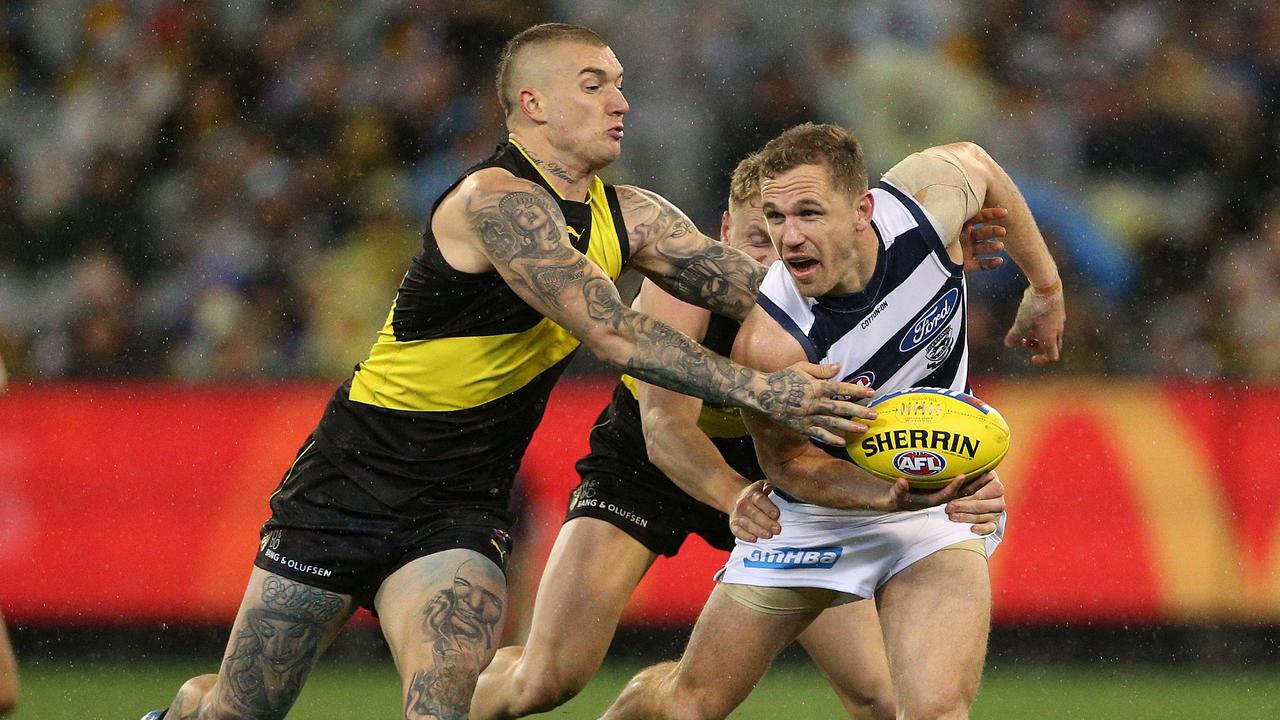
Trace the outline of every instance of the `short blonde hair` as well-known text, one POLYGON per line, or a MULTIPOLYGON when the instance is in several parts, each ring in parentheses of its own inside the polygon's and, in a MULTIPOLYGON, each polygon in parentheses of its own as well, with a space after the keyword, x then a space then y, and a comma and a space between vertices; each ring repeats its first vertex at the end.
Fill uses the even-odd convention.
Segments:
POLYGON ((531 45, 556 42, 578 42, 601 48, 607 45, 599 35, 590 29, 583 26, 560 23, 545 23, 530 27, 513 36, 505 45, 501 53, 497 69, 496 83, 499 100, 505 115, 509 117, 515 109, 516 101, 514 91, 511 87, 512 64, 519 51, 531 45))
POLYGON ((761 156, 759 152, 753 152, 741 160, 732 173, 729 190, 729 205, 748 204, 753 200, 759 200, 761 177, 761 156))
POLYGON ((848 193, 856 194, 866 190, 868 183, 863 150, 857 139, 845 129, 832 124, 805 123, 786 130, 779 136, 768 142, 760 154, 761 178, 773 178, 802 165, 824 165, 829 169, 834 186, 848 193))

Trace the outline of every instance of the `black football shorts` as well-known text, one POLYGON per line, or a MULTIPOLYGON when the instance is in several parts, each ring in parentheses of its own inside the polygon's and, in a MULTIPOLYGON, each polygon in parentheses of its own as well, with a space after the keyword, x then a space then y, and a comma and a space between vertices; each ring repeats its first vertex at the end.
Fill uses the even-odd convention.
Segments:
POLYGON ((631 536, 655 554, 675 556, 689 534, 698 534, 714 547, 727 551, 734 547, 734 539, 729 529, 729 516, 686 495, 664 477, 660 482, 647 482, 646 474, 634 474, 621 467, 618 473, 607 473, 598 468, 583 476, 579 486, 571 493, 566 521, 579 517, 591 517, 611 523, 631 536))
POLYGON ((270 501, 272 515, 262 528, 260 546, 254 564, 265 570, 305 584, 354 597, 359 604, 371 610, 373 598, 383 581, 399 568, 416 559, 449 549, 469 549, 484 555, 504 570, 511 545, 509 533, 512 519, 504 501, 488 503, 471 498, 451 498, 446 488, 405 500, 409 489, 397 486, 408 481, 396 478, 355 481, 331 462, 311 437, 307 439, 270 501), (390 484, 385 493, 378 492, 383 483, 390 484))

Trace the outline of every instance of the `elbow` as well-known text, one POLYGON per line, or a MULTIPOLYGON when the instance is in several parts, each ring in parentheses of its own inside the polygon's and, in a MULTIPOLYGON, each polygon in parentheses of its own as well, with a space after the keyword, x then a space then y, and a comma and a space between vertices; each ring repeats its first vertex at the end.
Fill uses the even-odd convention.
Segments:
POLYGON ((667 474, 672 474, 669 459, 665 445, 662 439, 662 428, 669 427, 662 416, 650 412, 644 414, 642 418, 642 428, 647 456, 651 463, 667 474))
POLYGON ((805 495, 809 493, 808 483, 804 482, 804 475, 793 471, 791 463, 782 462, 761 463, 761 468, 765 475, 773 485, 795 496, 805 495))
POLYGON ((614 328, 602 328, 593 330, 581 338, 582 343, 599 360, 615 368, 626 368, 631 359, 635 345, 614 328))
POLYGON ((996 176, 1000 170, 999 166, 989 153, 979 144, 969 141, 962 141, 949 146, 952 151, 961 162, 967 174, 987 180, 996 176))
POLYGON ((650 432, 645 432, 645 444, 646 454, 650 462, 665 473, 668 473, 666 460, 661 443, 650 432))
POLYGON ((971 141, 960 141, 949 146, 952 151, 966 160, 978 164, 993 164, 994 161, 988 152, 980 145, 971 141))

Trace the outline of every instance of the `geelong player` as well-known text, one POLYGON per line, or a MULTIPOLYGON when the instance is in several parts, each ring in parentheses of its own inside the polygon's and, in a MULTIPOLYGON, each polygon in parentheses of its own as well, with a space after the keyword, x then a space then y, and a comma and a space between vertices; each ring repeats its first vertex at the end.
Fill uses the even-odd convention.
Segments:
MULTIPOLYGON (((406 719, 466 717, 476 678, 492 657, 506 602, 504 567, 509 549, 510 495, 515 473, 554 383, 581 341, 601 358, 642 380, 731 406, 762 412, 794 430, 834 444, 866 427, 854 420, 874 414, 853 402, 870 394, 855 384, 817 380, 793 368, 764 374, 732 363, 673 329, 622 305, 613 281, 628 263, 678 297, 740 320, 753 305, 764 270, 747 256, 700 234, 675 206, 640 188, 607 186, 596 174, 619 156, 628 103, 622 93, 622 67, 608 46, 589 28, 541 24, 519 34, 504 49, 497 83, 510 134, 493 155, 470 169, 434 204, 421 251, 412 261, 370 355, 336 392, 274 494, 255 563, 219 672, 189 680, 169 706, 174 718, 281 718, 291 707, 317 658, 359 605, 377 612, 401 677, 406 719)), ((832 368, 801 366, 829 377, 832 368)))
MULTIPOLYGON (((582 482, 571 497, 568 514, 541 580, 529 636, 525 646, 502 648, 480 678, 472 704, 472 720, 520 717, 553 709, 576 695, 597 671, 607 651, 628 598, 658 555, 675 556, 688 535, 697 533, 711 545, 727 551, 734 547, 727 514, 732 512, 736 535, 751 540, 776 532, 776 508, 746 483, 764 477, 740 413, 624 376, 590 433, 591 452, 577 463, 582 482)), ((893 718, 892 689, 873 602, 850 603, 826 612, 798 638, 831 683, 851 716, 857 718, 893 718), (846 641, 851 634, 862 639, 857 644, 846 641)), ((758 155, 752 154, 736 167, 730 185, 728 210, 722 218, 720 239, 768 266, 778 259, 761 211, 758 155)), ((738 322, 677 300, 645 281, 633 308, 667 322, 718 353, 729 353, 738 330, 738 322)), ((1004 503, 994 482, 974 497, 952 501, 948 507, 966 521, 987 519, 975 532, 993 533, 1004 503)), ((965 236, 975 243, 973 268, 998 266, 1001 259, 987 256, 1000 248, 1000 226, 988 225, 965 236)), ((1004 210, 991 209, 981 220, 999 219, 1004 210)))
MULTIPOLYGON (((801 359, 841 364, 841 378, 864 380, 881 392, 922 385, 967 390, 966 298, 958 236, 964 223, 986 206, 1008 207, 1006 247, 1030 281, 1005 344, 1024 343, 1038 365, 1058 360, 1065 315, 1061 284, 1055 265, 1025 203, 1007 174, 979 146, 963 143, 928 149, 897 164, 874 190, 868 188, 861 147, 845 130, 834 126, 805 124, 784 132, 761 151, 763 211, 784 262, 773 265, 762 287, 759 304, 742 325, 733 356, 765 370, 801 359)), ((755 414, 746 417, 766 474, 776 486, 782 532, 756 543, 738 542, 696 626, 682 660, 645 669, 625 689, 605 718, 723 718, 744 699, 780 650, 799 635, 824 611, 875 597, 900 718, 965 718, 977 691, 985 655, 991 599, 986 557, 1000 541, 1000 533, 975 540, 966 527, 949 522, 942 507, 900 512, 883 501, 888 484, 858 469, 841 450, 828 450, 755 414), (818 562, 777 560, 781 549, 817 550, 818 562)), ((846 633, 845 643, 864 642, 862 637, 846 633)))

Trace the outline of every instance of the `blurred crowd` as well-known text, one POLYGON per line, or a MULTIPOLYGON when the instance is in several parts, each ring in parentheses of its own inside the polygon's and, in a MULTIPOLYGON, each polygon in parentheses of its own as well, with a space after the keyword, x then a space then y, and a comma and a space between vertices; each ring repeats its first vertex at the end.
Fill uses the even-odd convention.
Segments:
MULTIPOLYGON (((778 3, 771 0, 543 0, 371 0, 337 3, 320 0, 12 0, 0 4, 0 354, 18 378, 152 376, 200 379, 342 376, 368 351, 436 196, 505 137, 491 77, 506 38, 537 21, 587 23, 609 40, 624 65, 631 106, 623 157, 604 177, 652 187, 685 208, 706 232, 717 228, 730 170, 740 157, 791 124, 811 119, 840 122, 863 138, 873 176, 915 149, 963 138, 980 142, 1015 176, 1060 259, 1069 296, 1066 371, 1168 377, 1280 377, 1280 5, 1270 3, 1054 0, 884 0, 778 3)), ((973 279, 973 367, 978 374, 1025 371, 1025 358, 998 345, 1023 283, 1011 268, 973 279)))

